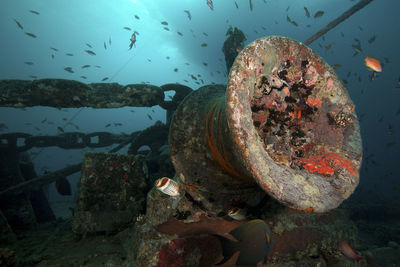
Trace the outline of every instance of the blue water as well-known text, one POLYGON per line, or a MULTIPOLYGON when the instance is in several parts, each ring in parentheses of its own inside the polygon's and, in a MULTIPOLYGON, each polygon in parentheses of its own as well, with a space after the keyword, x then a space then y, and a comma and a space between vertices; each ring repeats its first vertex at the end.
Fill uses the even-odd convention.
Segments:
MULTIPOLYGON (((41 78, 59 78, 76 80, 87 83, 98 82, 105 77, 109 77, 108 82, 123 84, 148 82, 157 85, 179 82, 196 89, 200 86, 189 77, 200 73, 206 84, 227 82, 224 56, 221 50, 229 24, 240 29, 246 34, 247 44, 260 37, 271 35, 283 35, 303 42, 357 2, 348 0, 306 0, 302 1, 284 0, 253 0, 254 10, 250 10, 248 0, 237 0, 238 10, 232 0, 215 0, 213 12, 207 5, 205 0, 59 0, 28 1, 2 0, 0 4, 0 30, 1 34, 0 65, 0 79, 15 79, 32 80, 32 75, 41 78), (324 15, 318 19, 305 17, 304 5, 310 10, 311 16, 319 10, 325 11, 324 15), (134 30, 138 32, 136 46, 129 50, 130 38, 134 30), (168 21, 169 32, 163 29, 162 21, 168 21), (286 16, 297 22, 299 27, 287 22, 286 16), (64 67, 71 67, 76 73, 65 72, 64 67), (86 53, 87 49, 95 51, 95 57, 86 53), (192 16, 191 21, 183 10, 189 10, 192 16), (27 36, 24 32, 34 33, 38 38, 27 36), (91 68, 81 69, 84 64, 91 64, 91 68), (14 19, 20 23, 24 29, 19 29, 14 19), (58 52, 52 51, 50 47, 58 48, 58 52), (35 65, 25 65, 28 60, 35 65), (39 16, 28 10, 38 11, 39 16), (102 68, 93 68, 97 64, 102 68), (81 79, 82 74, 88 79, 81 79), (105 41, 108 48, 103 47, 105 41), (88 48, 86 43, 94 47, 88 48), (183 36, 177 35, 178 30, 183 36), (122 28, 129 27, 130 31, 122 28)), ((320 55, 331 65, 340 64, 336 74, 348 81, 347 88, 356 107, 357 114, 362 116, 361 126, 364 154, 377 163, 362 164, 359 188, 371 192, 371 201, 382 199, 399 202, 400 188, 399 154, 400 150, 400 89, 396 88, 400 74, 399 64, 400 26, 398 17, 400 2, 396 0, 376 0, 309 46, 320 55), (373 56, 384 64, 382 72, 372 83, 364 63, 364 56, 373 56), (353 47, 355 37, 361 41, 363 51, 355 57, 353 47), (375 34, 377 39, 371 43, 367 42, 375 34), (350 78, 345 77, 351 71, 350 78)), ((157 120, 165 121, 165 111, 156 105, 150 108, 93 109, 83 108, 73 122, 81 132, 109 131, 115 133, 129 133, 149 127, 157 120), (122 126, 105 128, 106 123, 121 122, 122 126), (152 114, 152 122, 145 114, 152 114)), ((2 132, 23 132, 35 135, 54 135, 58 133, 57 126, 65 127, 65 131, 76 131, 72 125, 65 125, 63 118, 72 118, 79 109, 58 109, 42 107, 24 109, 0 108, 0 121, 9 127, 2 132), (46 117, 48 122, 41 123, 46 117), (49 126, 48 121, 55 123, 49 126)), ((46 170, 51 171, 82 160, 84 150, 64 150, 57 148, 46 148, 33 160, 39 175, 46 170)))

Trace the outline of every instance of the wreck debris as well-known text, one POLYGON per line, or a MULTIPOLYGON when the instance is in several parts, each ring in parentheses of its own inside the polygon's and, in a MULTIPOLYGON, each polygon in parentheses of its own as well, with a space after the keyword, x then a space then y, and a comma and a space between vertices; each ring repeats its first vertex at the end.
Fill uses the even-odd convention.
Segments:
POLYGON ((0 106, 11 107, 46 106, 60 108, 85 107, 100 108, 116 108, 126 106, 135 106, 140 107, 157 105, 163 101, 164 97, 163 90, 158 86, 146 84, 130 84, 123 86, 116 83, 97 83, 85 84, 77 81, 60 79, 42 79, 33 81, 21 80, 0 80, 0 106))
POLYGON ((120 154, 98 153, 86 153, 82 169, 82 175, 79 184, 79 194, 72 225, 72 231, 79 235, 85 235, 89 233, 104 232, 108 233, 115 232, 138 216, 140 212, 144 209, 145 197, 144 189, 148 178, 148 174, 145 161, 142 155, 129 156, 120 154))
POLYGON ((228 37, 224 42, 222 50, 225 56, 226 65, 228 73, 234 61, 239 52, 243 49, 246 38, 244 34, 240 29, 236 28, 236 26, 233 30, 231 25, 227 31, 227 35, 228 37))
POLYGON ((359 179, 358 173, 361 163, 361 145, 358 121, 351 101, 345 89, 333 70, 317 55, 304 45, 288 38, 272 36, 257 40, 249 45, 239 54, 232 69, 226 95, 223 86, 205 86, 190 94, 178 108, 171 123, 170 134, 171 157, 181 182, 196 185, 200 189, 187 192, 195 199, 201 200, 204 205, 213 212, 226 212, 235 195, 240 195, 244 202, 258 201, 254 181, 271 196, 289 207, 305 211, 322 212, 335 208, 354 191, 359 179))

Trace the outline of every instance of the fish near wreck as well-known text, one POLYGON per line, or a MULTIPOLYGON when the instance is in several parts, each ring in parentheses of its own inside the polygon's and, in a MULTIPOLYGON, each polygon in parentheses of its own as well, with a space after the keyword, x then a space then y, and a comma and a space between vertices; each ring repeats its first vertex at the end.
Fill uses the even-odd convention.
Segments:
POLYGON ((97 54, 91 50, 86 50, 84 51, 90 55, 94 55, 93 56, 97 54))
POLYGON ((136 44, 136 32, 137 34, 136 30, 132 35, 130 39, 131 42, 129 46, 129 49, 130 51, 134 44, 136 48, 135 42, 136 44))
POLYGON ((237 227, 229 233, 237 242, 220 235, 213 235, 220 240, 222 249, 223 259, 215 265, 221 265, 228 261, 237 251, 241 251, 237 260, 236 265, 254 265, 266 262, 268 254, 273 244, 273 239, 271 231, 266 223, 261 220, 258 219, 249 221, 237 227))
POLYGON ((160 191, 170 196, 178 196, 180 195, 179 188, 179 184, 175 181, 167 177, 163 177, 163 178, 158 179, 155 184, 155 187, 160 191))
POLYGON ((212 0, 207 0, 207 4, 212 11, 214 9, 212 0))
POLYGON ((359 261, 361 258, 349 244, 350 243, 344 242, 340 242, 338 245, 338 249, 342 254, 344 256, 348 259, 356 261, 359 261))

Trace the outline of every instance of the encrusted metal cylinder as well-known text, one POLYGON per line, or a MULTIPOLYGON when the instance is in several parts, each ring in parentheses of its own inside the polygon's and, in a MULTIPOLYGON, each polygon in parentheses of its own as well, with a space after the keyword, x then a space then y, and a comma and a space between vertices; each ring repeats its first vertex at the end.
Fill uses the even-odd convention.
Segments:
POLYGON ((302 43, 283 37, 272 36, 259 39, 250 44, 238 55, 230 72, 228 87, 217 85, 204 86, 188 95, 175 112, 170 131, 170 142, 171 156, 179 179, 190 195, 214 211, 224 211, 237 199, 248 202, 256 202, 260 197, 259 188, 289 207, 310 212, 323 212, 335 208, 351 195, 359 181, 359 169, 361 164, 362 150, 358 119, 349 95, 332 68, 320 57, 302 43))

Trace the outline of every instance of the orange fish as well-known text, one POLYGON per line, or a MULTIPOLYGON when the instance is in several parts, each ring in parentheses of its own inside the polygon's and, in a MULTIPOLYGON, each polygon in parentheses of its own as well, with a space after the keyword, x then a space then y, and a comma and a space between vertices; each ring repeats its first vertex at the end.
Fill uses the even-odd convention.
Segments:
POLYGON ((352 260, 359 261, 361 258, 350 245, 346 242, 341 242, 338 244, 338 248, 341 253, 347 258, 352 260))
POLYGON ((372 57, 368 57, 368 55, 365 59, 365 64, 369 69, 373 71, 380 72, 382 71, 382 67, 379 60, 376 59, 372 57))

